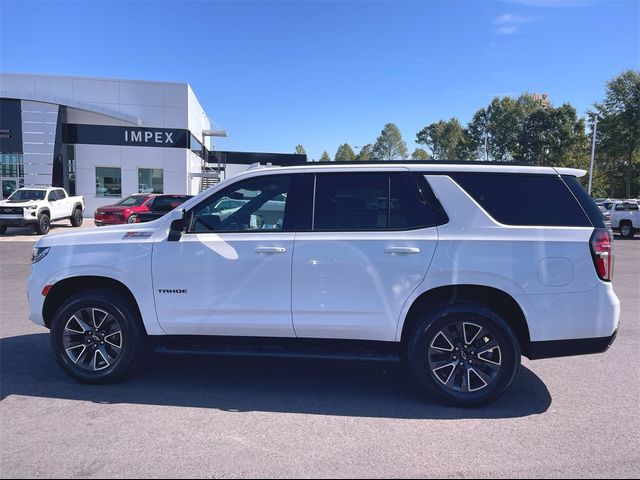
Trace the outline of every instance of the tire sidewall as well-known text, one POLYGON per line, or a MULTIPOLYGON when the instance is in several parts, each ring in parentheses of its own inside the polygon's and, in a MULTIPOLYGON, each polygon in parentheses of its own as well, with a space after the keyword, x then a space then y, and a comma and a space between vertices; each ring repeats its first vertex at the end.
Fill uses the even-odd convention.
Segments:
POLYGON ((45 235, 49 233, 50 229, 50 216, 45 213, 41 213, 38 217, 36 227, 36 232, 40 235, 45 235))
POLYGON ((81 209, 80 208, 76 208, 71 219, 71 223, 73 227, 79 227, 82 225, 83 221, 83 214, 81 209))
POLYGON ((632 226, 627 223, 624 223, 620 228, 620 232, 622 237, 627 238, 632 238, 634 235, 634 230, 632 226), (626 232, 625 234, 625 230, 626 228, 626 232))
POLYGON ((511 386, 519 371, 521 356, 520 346, 514 333, 505 321, 495 312, 483 306, 472 304, 458 304, 439 308, 425 315, 423 320, 419 322, 409 342, 408 351, 409 363, 412 373, 422 390, 437 400, 450 404, 466 407, 472 407, 484 405, 497 399, 511 386), (494 334, 501 348, 502 364, 498 378, 487 387, 477 392, 461 393, 448 389, 437 379, 431 370, 428 360, 428 351, 434 336, 443 328, 449 324, 458 321, 466 321, 486 327, 494 334))
POLYGON ((144 343, 142 330, 139 324, 138 316, 130 305, 121 301, 116 295, 100 291, 88 291, 73 296, 60 307, 54 316, 51 325, 50 341, 53 354, 58 364, 71 376, 81 381, 91 383, 106 383, 118 380, 126 374, 137 361, 142 352, 144 343), (91 307, 98 308, 111 314, 117 319, 122 331, 122 351, 113 365, 104 370, 92 372, 83 369, 74 364, 66 353, 63 343, 64 330, 66 323, 76 311, 91 307))

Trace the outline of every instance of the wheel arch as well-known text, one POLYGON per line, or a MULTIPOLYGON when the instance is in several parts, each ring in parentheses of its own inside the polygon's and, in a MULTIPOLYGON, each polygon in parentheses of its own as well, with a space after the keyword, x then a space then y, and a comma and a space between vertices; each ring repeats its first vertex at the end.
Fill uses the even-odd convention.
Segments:
POLYGON ((464 302, 469 302, 477 304, 493 309, 502 316, 512 328, 520 345, 523 355, 529 356, 531 348, 531 339, 528 325, 522 309, 518 303, 512 296, 500 289, 481 285, 463 284, 436 287, 421 294, 412 303, 405 318, 400 339, 402 345, 406 346, 410 335, 418 321, 427 313, 443 305, 464 302))
POLYGON ((123 283, 112 278, 96 276, 76 276, 61 280, 53 285, 47 295, 43 307, 43 317, 46 327, 50 328, 53 317, 58 309, 71 295, 89 290, 102 289, 113 292, 121 296, 125 299, 134 307, 141 325, 146 336, 147 333, 139 305, 130 289, 123 283))

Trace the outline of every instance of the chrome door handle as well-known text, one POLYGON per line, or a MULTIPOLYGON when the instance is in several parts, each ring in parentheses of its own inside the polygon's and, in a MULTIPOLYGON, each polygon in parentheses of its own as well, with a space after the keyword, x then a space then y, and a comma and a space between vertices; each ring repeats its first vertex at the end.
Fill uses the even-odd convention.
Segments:
POLYGON ((385 250, 386 253, 391 254, 417 254, 421 252, 420 248, 414 247, 387 247, 385 250))
POLYGON ((287 252, 285 247, 258 247, 255 249, 255 253, 260 254, 272 254, 283 253, 287 252))

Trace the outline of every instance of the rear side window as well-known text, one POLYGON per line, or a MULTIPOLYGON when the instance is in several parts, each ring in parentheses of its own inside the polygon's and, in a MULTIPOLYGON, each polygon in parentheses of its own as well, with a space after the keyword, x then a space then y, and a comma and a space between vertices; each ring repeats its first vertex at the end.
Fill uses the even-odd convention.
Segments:
POLYGON ((509 225, 526 226, 554 226, 587 227, 593 226, 582 207, 559 175, 463 173, 450 175, 474 200, 498 222, 509 225))
POLYGON ((640 208, 637 203, 627 202, 619 204, 616 204, 615 209, 617 211, 632 211, 639 210, 640 208))
POLYGON ((327 231, 365 231, 388 230, 405 230, 423 228, 434 225, 434 217, 414 179, 409 174, 397 173, 328 173, 316 175, 314 221, 314 230, 327 231))

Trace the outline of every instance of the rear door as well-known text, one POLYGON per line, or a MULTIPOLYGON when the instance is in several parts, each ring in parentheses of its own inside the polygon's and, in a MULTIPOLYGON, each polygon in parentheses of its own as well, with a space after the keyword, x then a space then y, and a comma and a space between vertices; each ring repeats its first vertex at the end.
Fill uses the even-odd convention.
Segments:
POLYGON ((379 173, 358 172, 350 173, 319 172, 315 174, 313 189, 315 193, 310 232, 297 232, 293 257, 292 302, 294 328, 298 337, 394 341, 401 311, 407 299, 424 278, 434 253, 438 238, 435 217, 426 200, 422 188, 427 187, 426 181, 420 186, 416 177, 405 170, 379 173))

